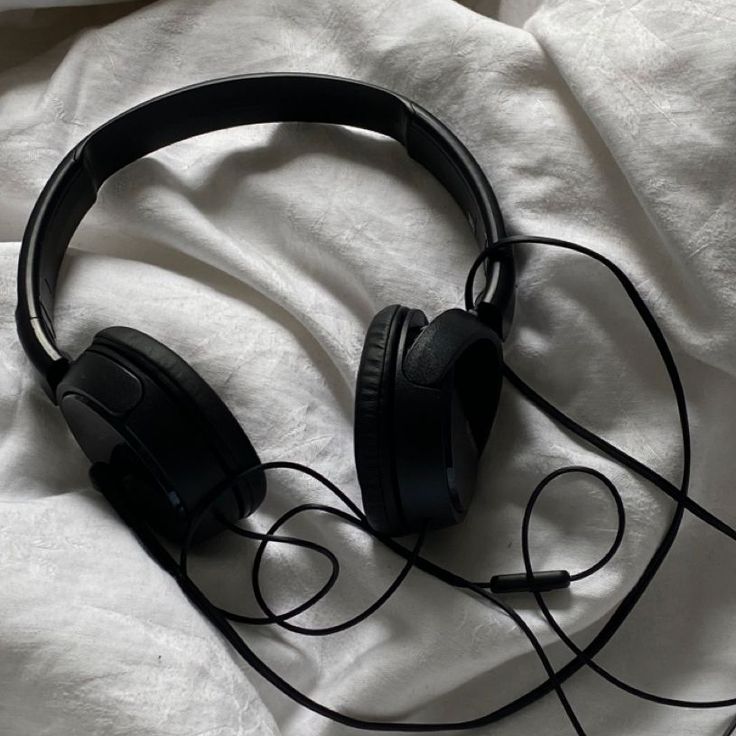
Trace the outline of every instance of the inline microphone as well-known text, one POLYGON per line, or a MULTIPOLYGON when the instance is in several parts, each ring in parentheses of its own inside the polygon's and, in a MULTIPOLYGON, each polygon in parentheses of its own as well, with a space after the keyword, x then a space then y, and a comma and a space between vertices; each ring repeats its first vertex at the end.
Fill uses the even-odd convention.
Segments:
POLYGON ((495 575, 490 580, 490 591, 498 594, 522 592, 544 592, 561 589, 568 588, 572 578, 567 570, 553 570, 535 572, 529 575, 522 573, 495 575))

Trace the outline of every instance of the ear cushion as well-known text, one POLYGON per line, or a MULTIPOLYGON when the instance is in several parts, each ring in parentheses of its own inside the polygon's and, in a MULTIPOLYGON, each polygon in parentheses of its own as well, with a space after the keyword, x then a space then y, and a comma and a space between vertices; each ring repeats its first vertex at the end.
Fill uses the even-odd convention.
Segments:
MULTIPOLYGON (((93 346, 111 348, 145 372, 161 385, 183 406, 208 437, 215 453, 225 467, 226 472, 234 473, 260 463, 259 457, 241 426, 221 399, 202 377, 177 354, 153 338, 135 329, 124 327, 110 327, 95 335, 93 346)), ((241 511, 243 515, 249 514, 260 504, 265 494, 265 479, 262 473, 254 473, 248 480, 249 497, 241 511)))
POLYGON ((393 305, 382 309, 372 320, 366 335, 357 378, 355 401, 354 440, 356 469, 362 493, 364 510, 372 527, 383 534, 394 534, 405 525, 396 484, 391 432, 394 376, 401 328, 409 312, 405 306, 393 305))
POLYGON ((438 386, 451 372, 460 398, 463 410, 471 428, 478 453, 482 452, 487 440, 496 411, 503 377, 503 366, 501 342, 495 332, 474 315, 459 309, 450 309, 437 316, 414 342, 404 356, 403 370, 408 379, 417 385, 438 386))

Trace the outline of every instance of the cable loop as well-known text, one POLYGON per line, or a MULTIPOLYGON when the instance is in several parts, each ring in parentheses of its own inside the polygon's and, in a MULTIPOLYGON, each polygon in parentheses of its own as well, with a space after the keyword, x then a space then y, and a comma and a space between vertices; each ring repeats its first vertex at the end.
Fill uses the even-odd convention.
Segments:
MULTIPOLYGON (((246 470, 210 492, 192 518, 177 563, 140 518, 129 508, 123 494, 109 493, 109 500, 136 532, 149 553, 177 579, 183 591, 228 640, 244 660, 284 694, 311 711, 352 728, 379 731, 420 732, 463 730, 485 726, 516 712, 554 690, 576 734, 586 735, 561 685, 585 665, 616 687, 640 698, 664 705, 689 708, 717 708, 736 705, 736 697, 709 701, 692 701, 663 697, 629 685, 604 669, 594 659, 620 628, 656 574, 674 542, 685 510, 734 541, 736 530, 688 497, 691 463, 690 427, 684 390, 672 353, 658 324, 631 281, 618 266, 600 254, 569 241, 535 236, 508 236, 486 247, 471 266, 465 285, 465 306, 472 311, 474 280, 480 265, 520 245, 537 244, 562 248, 590 257, 605 266, 617 279, 645 325, 661 357, 675 397, 682 440, 682 469, 679 485, 668 480, 648 466, 576 422, 523 381, 509 366, 504 366, 504 377, 536 408, 606 456, 639 475, 675 501, 673 516, 645 569, 586 648, 579 648, 560 627, 539 591, 533 591, 536 602, 552 630, 574 655, 572 659, 555 671, 539 641, 519 613, 503 599, 488 591, 488 584, 472 582, 420 555, 425 533, 418 535, 411 549, 372 530, 361 510, 344 492, 317 471, 295 462, 267 462, 246 470), (503 706, 478 717, 454 722, 394 722, 354 717, 324 705, 296 689, 254 653, 228 620, 251 624, 272 624, 301 635, 320 636, 342 632, 366 620, 393 596, 414 566, 448 585, 468 592, 490 603, 510 617, 528 640, 546 673, 545 681, 503 706), (215 607, 189 577, 187 563, 189 551, 196 530, 217 499, 237 480, 269 469, 290 469, 310 476, 339 499, 344 509, 322 504, 304 504, 294 507, 278 518, 266 533, 253 532, 228 523, 230 531, 259 543, 251 574, 254 596, 265 616, 253 618, 215 607), (325 627, 305 627, 289 621, 309 609, 331 591, 341 570, 336 555, 319 543, 276 533, 292 518, 306 512, 328 513, 358 528, 406 560, 400 572, 377 600, 358 614, 341 623, 325 627), (329 578, 315 594, 284 613, 275 613, 265 601, 260 582, 262 560, 269 543, 289 544, 321 554, 333 567, 329 578)), ((577 582, 601 570, 618 551, 625 531, 625 511, 621 495, 611 480, 601 472, 588 466, 567 466, 549 473, 534 489, 525 508, 521 533, 525 573, 528 579, 534 575, 530 554, 529 531, 531 516, 539 496, 552 480, 565 474, 584 473, 600 481, 615 502, 618 520, 616 536, 607 552, 592 566, 570 577, 577 582)))

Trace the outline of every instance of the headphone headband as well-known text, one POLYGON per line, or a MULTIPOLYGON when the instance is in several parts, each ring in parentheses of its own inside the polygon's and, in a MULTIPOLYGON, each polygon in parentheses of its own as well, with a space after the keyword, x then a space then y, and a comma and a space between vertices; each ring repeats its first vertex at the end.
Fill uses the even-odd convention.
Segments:
MULTIPOLYGON (((53 324, 55 292, 61 263, 74 231, 96 199, 99 188, 109 176, 139 158, 175 142, 211 131, 247 124, 282 121, 327 123, 353 126, 386 135, 400 142, 410 155, 441 182, 465 212, 481 249, 505 235, 502 217, 489 182, 470 152, 444 124, 417 104, 388 90, 352 80, 309 74, 257 74, 220 79, 179 89, 138 105, 97 128, 66 155, 45 186, 33 210, 23 238, 19 262, 17 324, 22 345, 40 375, 45 392, 54 400, 56 386, 69 365, 69 357, 57 346, 53 324)), ((477 302, 480 317, 500 334, 504 334, 513 309, 514 277, 513 261, 509 254, 486 271, 486 283, 477 302)))

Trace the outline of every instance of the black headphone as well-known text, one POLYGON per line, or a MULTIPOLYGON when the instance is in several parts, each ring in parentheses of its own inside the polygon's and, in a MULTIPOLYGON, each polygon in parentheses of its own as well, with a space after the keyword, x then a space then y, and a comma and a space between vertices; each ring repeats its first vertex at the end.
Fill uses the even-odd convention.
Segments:
MULTIPOLYGON (((91 133, 64 158, 41 193, 24 234, 19 262, 17 324, 22 345, 39 374, 45 392, 60 408, 74 436, 93 464, 105 463, 129 491, 132 501, 155 530, 180 541, 203 497, 214 487, 231 486, 197 530, 201 539, 223 527, 216 517, 231 522, 253 513, 265 496, 266 482, 263 471, 242 475, 261 462, 243 429, 213 390, 181 357, 148 335, 127 327, 104 328, 80 356, 72 359, 57 346, 53 325, 54 299, 61 262, 75 229, 94 202, 100 186, 111 175, 142 156, 177 141, 217 129, 262 122, 303 121, 351 125, 395 138, 446 187, 466 214, 481 252, 505 234, 501 214, 490 184, 472 155, 448 128, 416 103, 379 87, 335 77, 299 74, 241 76, 198 84, 155 98, 120 115, 91 133)), ((510 251, 485 268, 486 282, 472 310, 450 309, 429 323, 421 310, 395 305, 378 312, 368 329, 357 378, 355 405, 355 458, 366 516, 377 533, 397 535, 454 524, 464 518, 474 489, 477 461, 490 432, 502 381, 502 341, 512 320, 515 273, 510 251)))
POLYGON ((576 733, 585 734, 561 684, 584 665, 617 687, 646 700, 676 707, 715 708, 736 706, 736 698, 699 702, 665 697, 630 686, 593 660, 630 614, 672 546, 685 510, 735 541, 736 530, 690 498, 690 429, 683 386, 667 341, 636 288, 620 268, 600 254, 570 242, 538 236, 507 236, 491 187, 472 155, 442 123, 417 104, 384 89, 349 80, 313 75, 244 75, 184 88, 135 107, 97 129, 67 155, 49 180, 34 208, 23 238, 19 264, 17 323, 21 342, 52 401, 58 404, 74 436, 92 462, 91 479, 133 530, 150 555, 175 578, 186 595, 256 671, 296 702, 318 714, 354 728, 384 731, 431 731, 464 730, 490 724, 555 691, 576 733), (53 326, 53 305, 60 265, 74 231, 95 200, 100 186, 112 174, 138 158, 178 140, 229 126, 275 121, 302 121, 342 124, 372 130, 396 139, 448 189, 467 215, 481 252, 471 267, 465 287, 465 310, 450 309, 429 322, 420 310, 395 305, 378 312, 368 330, 358 371, 355 407, 355 455, 365 514, 339 489, 315 471, 293 462, 261 463, 248 438, 219 397, 184 360, 153 338, 130 328, 114 327, 98 332, 89 348, 73 360, 57 347, 53 326), (447 723, 367 720, 328 707, 296 689, 266 664, 235 631, 229 621, 254 621, 214 606, 187 574, 186 557, 190 543, 226 527, 260 542, 253 573, 254 591, 266 618, 255 620, 314 634, 344 630, 368 617, 393 594, 413 566, 490 602, 506 612, 532 644, 548 679, 509 703, 479 717, 447 723), (656 345, 675 395, 683 446, 683 476, 677 485, 568 417, 502 363, 501 345, 513 315, 515 274, 512 247, 537 243, 589 256, 605 266, 620 283, 656 345), (425 529, 453 524, 465 516, 473 491, 477 462, 491 429, 503 376, 544 414, 676 500, 675 514, 644 571, 593 639, 581 650, 562 629, 540 593, 592 575, 613 557, 624 534, 624 505, 614 484, 593 467, 569 466, 550 473, 536 486, 526 507, 522 527, 523 573, 496 577, 488 583, 471 582, 419 555, 425 529), (321 545, 275 534, 286 521, 302 511, 316 510, 330 513, 372 534, 408 561, 380 599, 347 622, 319 631, 291 626, 287 621, 329 590, 337 575, 337 559, 321 545), (617 504, 618 524, 615 541, 602 559, 582 572, 532 570, 529 546, 529 522, 536 499, 554 478, 571 472, 588 474, 602 482, 617 504), (271 612, 258 589, 258 565, 266 543, 295 543, 332 559, 333 575, 317 595, 284 615, 271 612), (338 497, 351 513, 320 504, 302 504, 283 515, 266 534, 247 532, 233 523, 254 511, 265 497, 265 469, 288 468, 309 474, 338 497), (530 590, 546 620, 574 657, 555 671, 533 632, 515 610, 493 593, 530 590), (182 542, 179 563, 153 532, 182 542), (389 537, 419 531, 412 551, 389 537), (478 297, 473 297, 474 278, 482 266, 486 279, 478 297))

